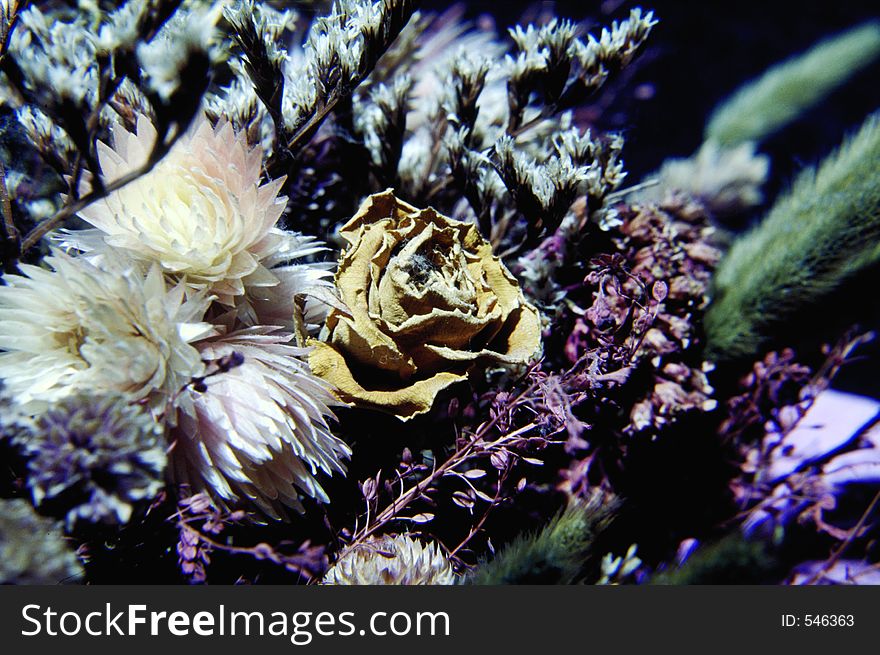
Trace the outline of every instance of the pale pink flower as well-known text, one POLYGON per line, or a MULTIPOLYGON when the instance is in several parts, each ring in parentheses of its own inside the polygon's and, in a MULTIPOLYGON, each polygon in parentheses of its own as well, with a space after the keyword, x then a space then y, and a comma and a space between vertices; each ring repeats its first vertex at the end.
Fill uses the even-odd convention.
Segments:
POLYGON ((302 511, 301 496, 311 497, 323 502, 330 502, 316 477, 320 474, 346 473, 342 461, 351 455, 349 447, 331 433, 328 422, 333 416, 329 406, 338 403, 323 382, 312 375, 300 358, 307 349, 287 345, 293 336, 287 333, 271 333, 269 328, 252 328, 199 344, 200 353, 209 368, 202 390, 191 387, 177 415, 177 424, 171 432, 173 443, 171 468, 177 484, 187 485, 194 491, 209 490, 222 505, 232 506, 243 500, 250 501, 271 517, 283 516, 287 507, 302 511))
MULTIPOLYGON (((103 244, 122 251, 136 260, 158 263, 165 274, 183 281, 190 288, 210 291, 220 303, 231 306, 248 290, 277 286, 280 278, 268 270, 266 262, 283 250, 295 255, 299 249, 297 236, 274 227, 285 207, 286 199, 278 196, 284 177, 260 185, 262 150, 249 147, 243 134, 236 134, 228 122, 214 127, 202 117, 150 172, 80 211, 79 216, 98 230, 66 232, 63 243, 92 253, 103 244)), ((112 147, 99 142, 98 155, 104 178, 115 180, 145 163, 158 134, 148 118, 139 116, 136 135, 119 125, 114 127, 112 147)))

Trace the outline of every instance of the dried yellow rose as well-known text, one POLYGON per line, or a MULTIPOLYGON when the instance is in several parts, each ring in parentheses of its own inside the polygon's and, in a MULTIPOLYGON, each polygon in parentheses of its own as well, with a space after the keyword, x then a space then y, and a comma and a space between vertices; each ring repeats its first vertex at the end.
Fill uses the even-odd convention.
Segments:
POLYGON ((359 406, 378 408, 406 419, 429 410, 439 391, 466 378, 469 369, 475 362, 525 364, 539 349, 541 326, 538 311, 526 301, 516 281, 472 224, 449 219, 430 208, 421 211, 395 197, 390 190, 368 197, 354 217, 340 231, 350 246, 341 257, 335 282, 347 310, 331 309, 321 341, 314 341, 309 363, 314 373, 336 386, 343 400, 359 406))

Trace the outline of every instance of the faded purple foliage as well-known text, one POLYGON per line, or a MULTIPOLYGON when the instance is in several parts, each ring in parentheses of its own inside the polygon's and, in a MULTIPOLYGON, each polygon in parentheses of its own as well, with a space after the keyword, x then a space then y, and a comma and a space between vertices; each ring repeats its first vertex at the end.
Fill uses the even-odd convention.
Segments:
POLYGON ((843 585, 880 585, 880 567, 876 564, 851 560, 841 560, 833 563, 829 568, 826 562, 818 561, 805 562, 797 566, 792 573, 791 584, 797 585, 810 584, 843 585))

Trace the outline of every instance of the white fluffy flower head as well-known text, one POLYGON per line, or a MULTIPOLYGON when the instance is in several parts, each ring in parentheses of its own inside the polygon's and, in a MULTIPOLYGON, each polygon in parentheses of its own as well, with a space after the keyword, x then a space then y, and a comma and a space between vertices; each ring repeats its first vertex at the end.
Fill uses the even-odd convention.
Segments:
POLYGON ((433 542, 427 545, 406 535, 386 535, 358 545, 338 560, 325 575, 322 583, 332 585, 454 585, 458 579, 449 561, 433 542))
POLYGON ((214 328, 201 320, 210 299, 195 294, 186 300, 182 284, 168 290, 158 266, 146 273, 133 267, 104 270, 85 260, 57 253, 44 260, 54 270, 22 264, 23 275, 7 275, 6 286, 0 288, 0 351, 0 375, 6 393, 20 405, 38 411, 47 404, 77 392, 119 392, 133 401, 143 400, 160 413, 188 382, 204 370, 198 351, 189 343, 214 333, 214 328))
POLYGON ((321 380, 313 376, 300 358, 306 349, 287 345, 293 336, 286 333, 270 333, 269 328, 252 328, 199 344, 200 354, 209 365, 202 389, 190 389, 178 413, 177 424, 170 435, 176 441, 172 452, 172 471, 177 483, 187 485, 194 491, 209 490, 222 505, 234 505, 243 500, 251 502, 274 519, 286 514, 285 507, 302 511, 301 495, 330 502, 316 478, 320 471, 327 474, 346 472, 342 461, 352 453, 345 443, 331 434, 327 419, 334 417, 328 405, 338 403, 321 380))
MULTIPOLYGON (((236 135, 228 122, 213 129, 207 120, 201 118, 190 132, 182 136, 167 155, 148 173, 81 211, 78 215, 99 230, 68 233, 67 244, 89 251, 98 247, 95 237, 100 235, 106 245, 122 250, 137 260, 159 263, 165 273, 185 281, 190 288, 210 290, 222 304, 230 305, 249 288, 270 287, 279 283, 262 262, 284 247, 290 237, 274 226, 285 208, 285 199, 276 196, 285 179, 281 178, 260 186, 262 149, 248 147, 244 134, 236 135)), ((137 168, 147 160, 158 135, 148 118, 139 116, 136 135, 119 126, 115 127, 112 147, 99 142, 99 157, 104 177, 110 180, 116 179, 137 168)))

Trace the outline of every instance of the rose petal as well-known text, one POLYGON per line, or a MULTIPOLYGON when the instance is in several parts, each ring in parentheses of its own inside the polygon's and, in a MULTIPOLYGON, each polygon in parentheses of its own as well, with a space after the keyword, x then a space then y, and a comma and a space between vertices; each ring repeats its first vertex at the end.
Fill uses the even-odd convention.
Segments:
POLYGON ((341 399, 347 402, 386 411, 391 411, 401 419, 406 420, 429 410, 437 394, 448 386, 465 380, 467 375, 448 372, 441 372, 428 379, 417 381, 404 388, 396 390, 384 390, 366 389, 354 379, 343 356, 328 344, 317 342, 310 342, 315 347, 310 354, 309 364, 313 373, 335 386, 341 399))

